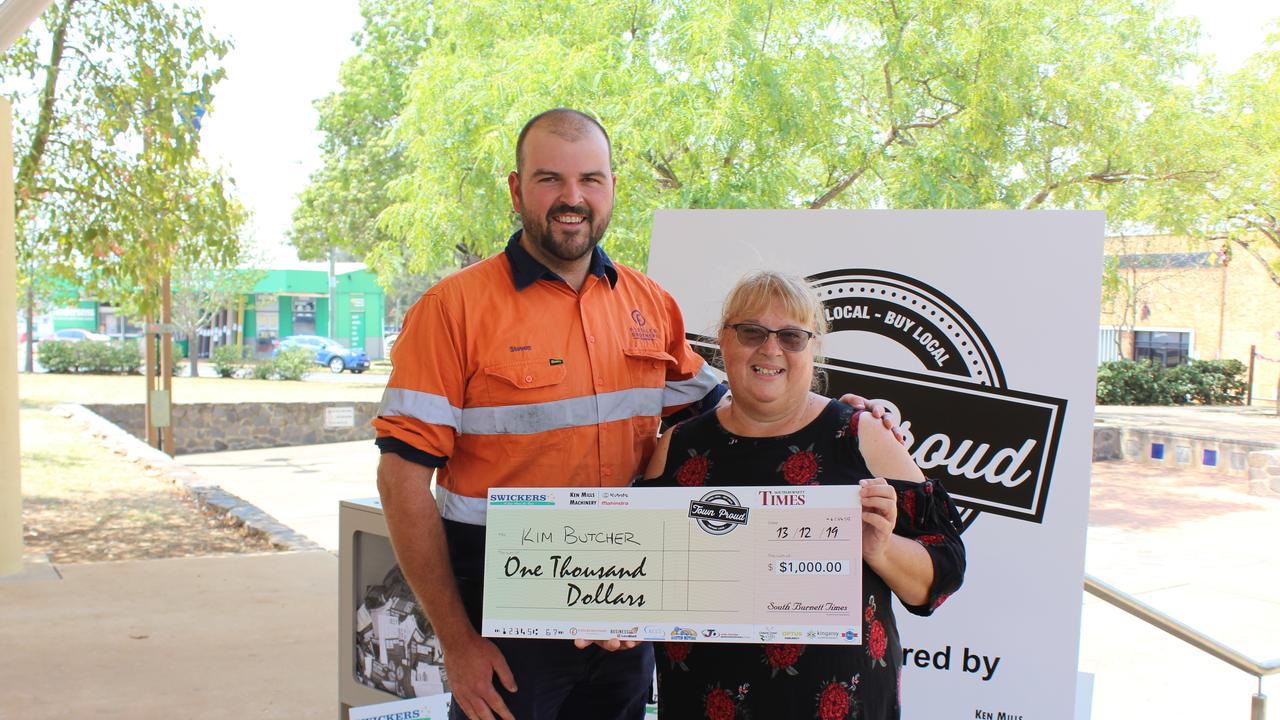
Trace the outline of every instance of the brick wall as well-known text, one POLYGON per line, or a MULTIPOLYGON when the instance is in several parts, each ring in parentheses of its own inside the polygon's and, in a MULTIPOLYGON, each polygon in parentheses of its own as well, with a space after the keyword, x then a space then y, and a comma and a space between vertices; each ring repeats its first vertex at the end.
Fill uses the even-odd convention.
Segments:
MULTIPOLYGON (((1151 329, 1193 331, 1192 356, 1203 360, 1235 358, 1248 365, 1250 345, 1256 345, 1258 354, 1280 359, 1280 287, 1272 282, 1265 267, 1249 254, 1235 246, 1231 260, 1225 265, 1215 256, 1222 246, 1220 242, 1196 242, 1187 238, 1162 236, 1108 237, 1105 246, 1108 257, 1130 257, 1130 266, 1118 271, 1128 288, 1103 301, 1100 326, 1123 328, 1122 343, 1124 357, 1133 358, 1133 330, 1151 329)), ((1280 373, 1280 364, 1259 359, 1255 365, 1254 398, 1275 401, 1280 373)), ((1265 259, 1273 263, 1280 259, 1280 251, 1259 245, 1265 259)))

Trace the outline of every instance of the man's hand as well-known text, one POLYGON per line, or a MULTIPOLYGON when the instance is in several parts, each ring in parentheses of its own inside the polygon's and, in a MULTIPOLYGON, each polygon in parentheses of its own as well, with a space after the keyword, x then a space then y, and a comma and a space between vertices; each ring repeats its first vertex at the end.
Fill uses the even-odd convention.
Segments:
POLYGON ((495 673, 502 684, 512 694, 518 690, 513 675, 504 657, 495 644, 473 632, 465 641, 452 643, 444 648, 445 668, 455 702, 469 720, 515 720, 493 684, 493 677, 495 673))
POLYGON ((855 409, 868 411, 875 418, 880 419, 885 428, 891 431, 899 443, 906 442, 899 424, 898 418, 888 409, 878 401, 869 401, 865 398, 855 394, 849 393, 840 397, 840 402, 847 404, 855 409))
POLYGON ((639 641, 629 640, 623 640, 616 638, 612 638, 607 640, 596 640, 574 639, 574 645, 579 649, 584 649, 594 644, 610 652, 631 649, 639 645, 639 641))

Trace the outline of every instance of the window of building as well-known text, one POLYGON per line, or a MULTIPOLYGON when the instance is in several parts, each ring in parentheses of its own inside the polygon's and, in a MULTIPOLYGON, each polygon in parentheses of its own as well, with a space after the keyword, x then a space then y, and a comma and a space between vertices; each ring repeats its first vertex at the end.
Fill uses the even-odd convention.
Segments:
POLYGON ((315 300, 311 297, 293 297, 292 302, 292 316, 293 334, 316 334, 316 323, 315 300))
POLYGON ((1189 360, 1190 346, 1190 332, 1154 331, 1134 331, 1134 360, 1149 360, 1158 366, 1171 367, 1184 364, 1189 360))

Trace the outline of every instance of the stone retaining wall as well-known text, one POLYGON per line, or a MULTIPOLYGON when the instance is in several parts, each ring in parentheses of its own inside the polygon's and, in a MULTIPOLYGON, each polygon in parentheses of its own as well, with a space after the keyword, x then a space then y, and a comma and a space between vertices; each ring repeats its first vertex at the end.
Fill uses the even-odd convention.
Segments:
POLYGON ((1251 493, 1264 494, 1268 491, 1280 493, 1280 450, 1251 452, 1249 456, 1249 480, 1251 493))
MULTIPOLYGON (((274 402, 270 403, 235 403, 179 404, 173 406, 171 412, 176 454, 183 454, 355 441, 375 438, 370 421, 376 415, 379 403, 373 402, 274 402)), ((145 440, 143 404, 86 404, 85 407, 138 438, 145 440)))

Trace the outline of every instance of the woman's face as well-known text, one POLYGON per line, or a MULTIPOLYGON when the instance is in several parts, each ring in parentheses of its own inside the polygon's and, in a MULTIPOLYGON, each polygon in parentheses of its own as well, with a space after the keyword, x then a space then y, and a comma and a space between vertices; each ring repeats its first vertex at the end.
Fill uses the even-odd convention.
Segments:
MULTIPOLYGON (((720 334, 721 348, 730 389, 735 399, 742 399, 762 405, 777 403, 782 405, 803 400, 813 384, 815 341, 811 338, 803 350, 792 353, 783 349, 776 334, 770 334, 763 344, 751 347, 740 342, 733 328, 724 328, 720 334)), ((776 304, 763 314, 731 318, 728 324, 751 323, 773 330, 786 328, 813 331, 806 323, 781 313, 776 304)))

